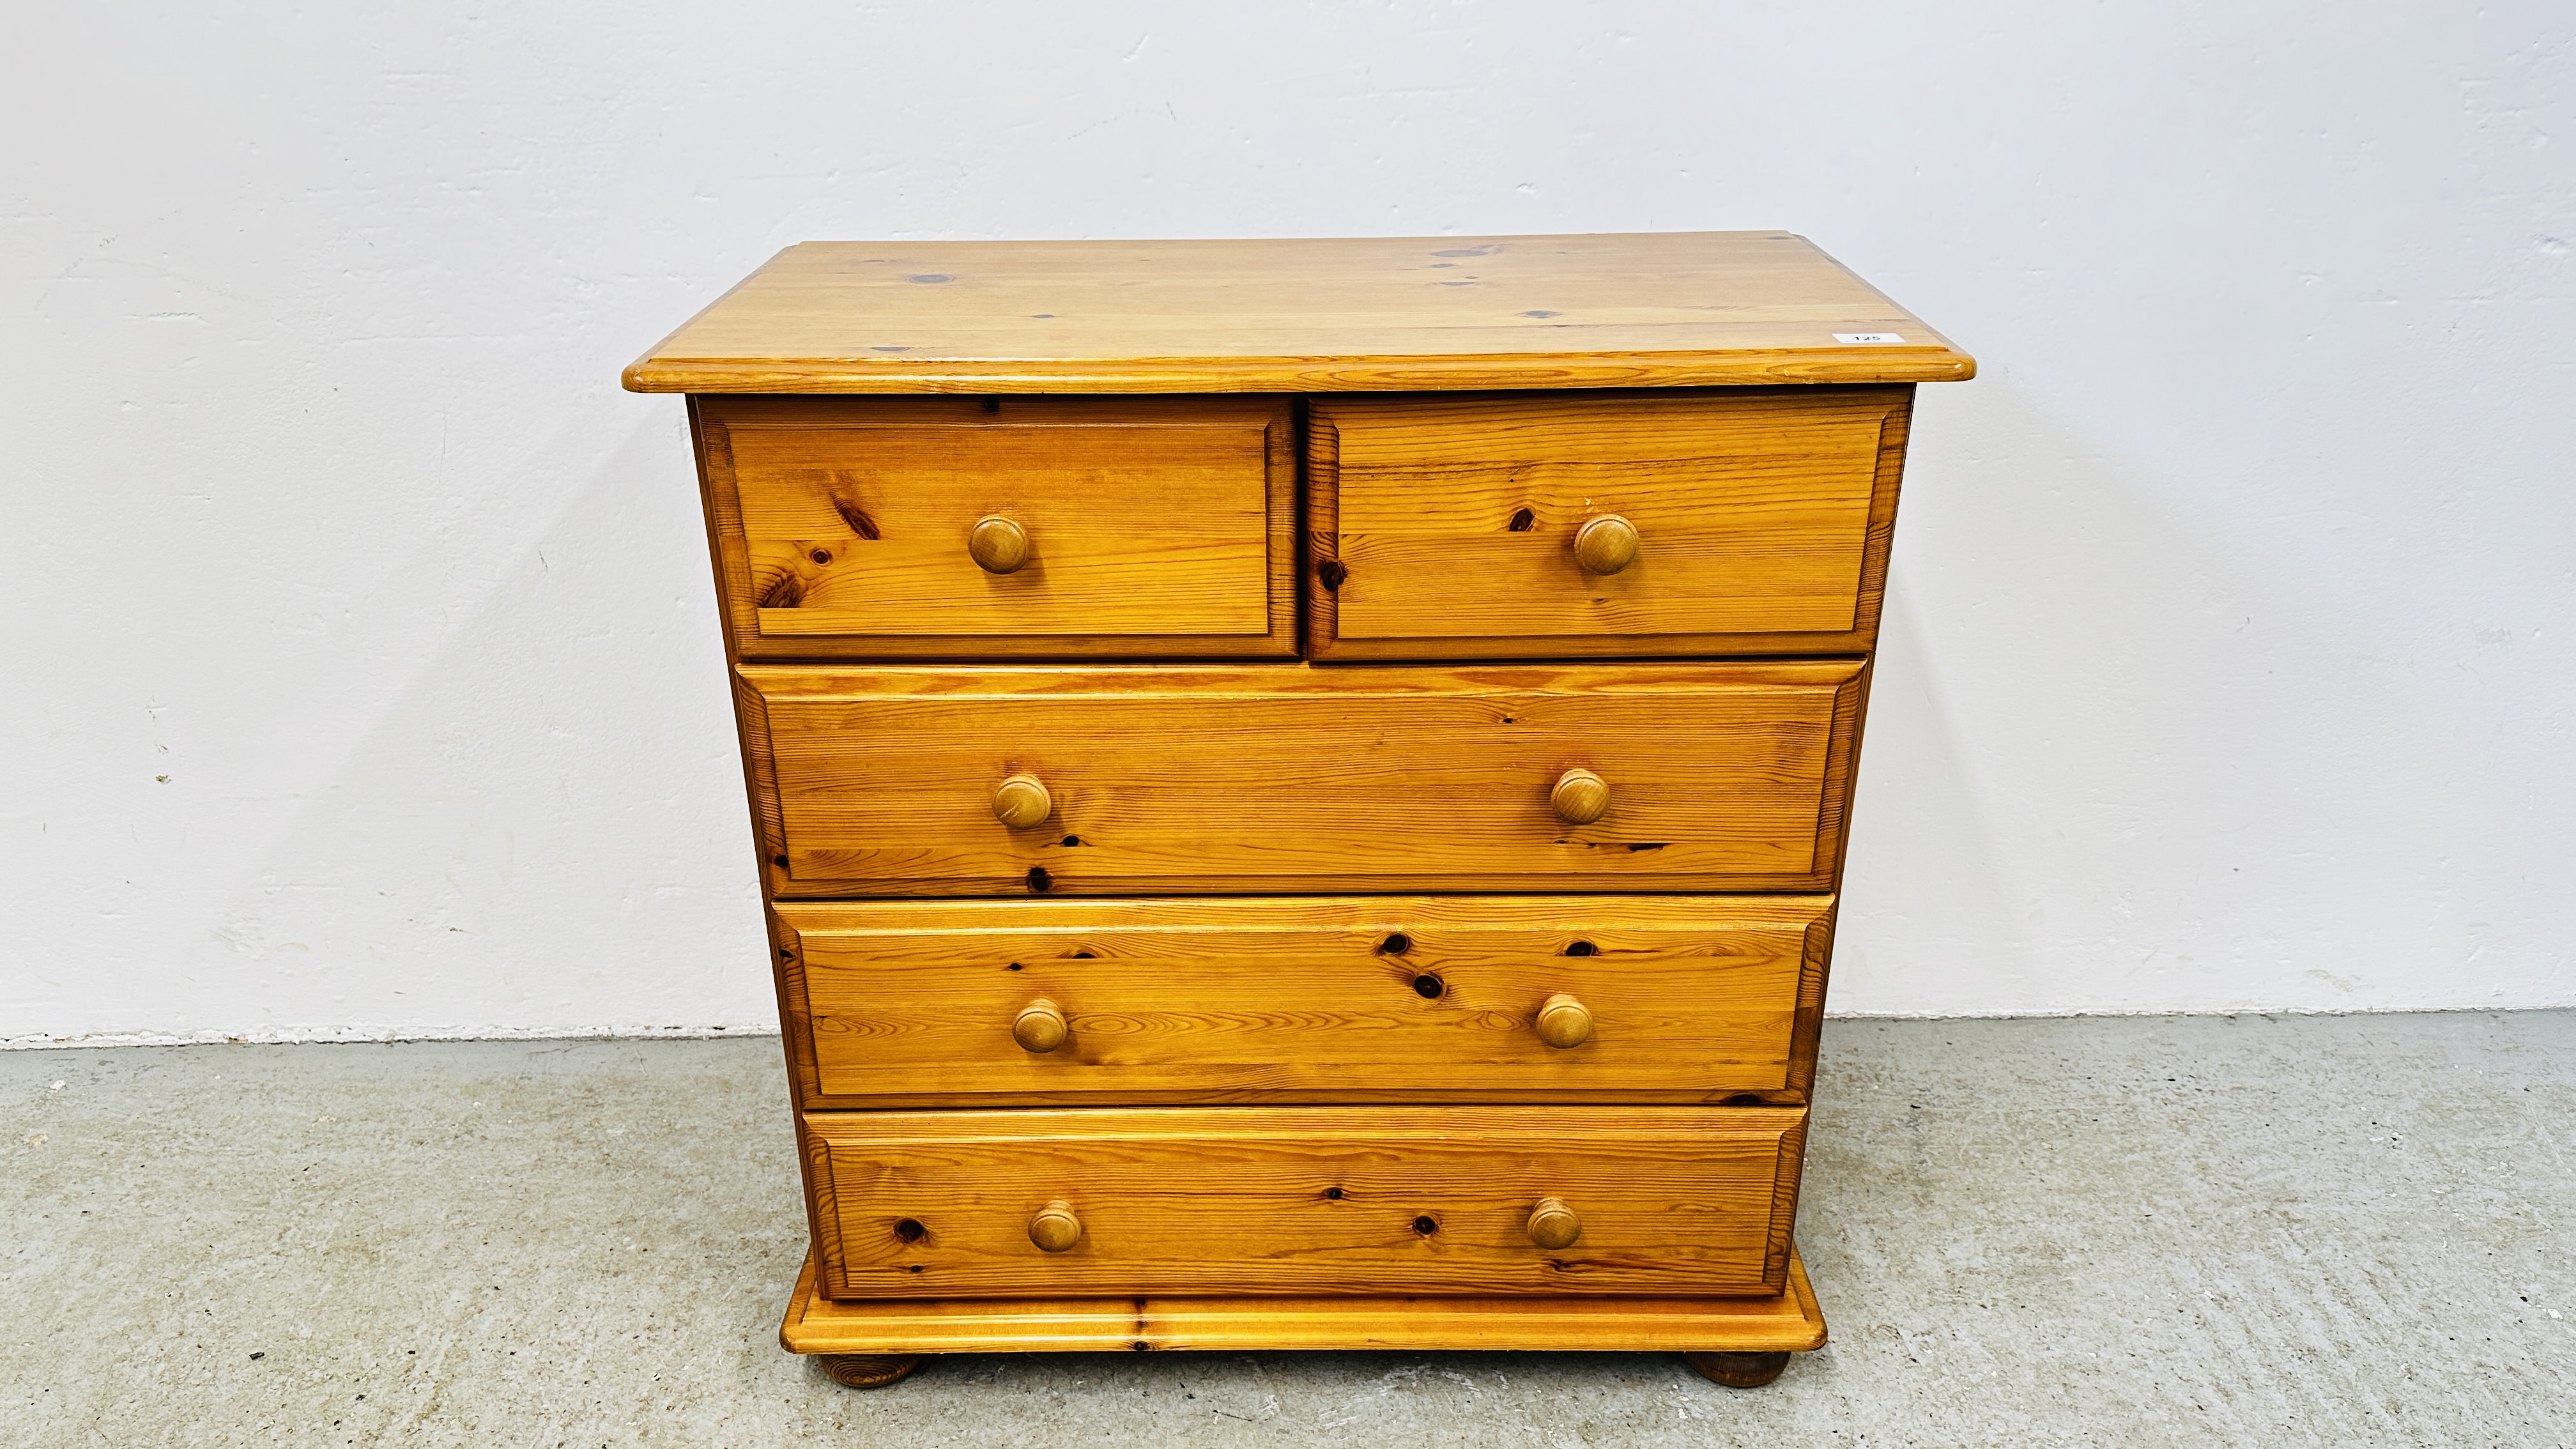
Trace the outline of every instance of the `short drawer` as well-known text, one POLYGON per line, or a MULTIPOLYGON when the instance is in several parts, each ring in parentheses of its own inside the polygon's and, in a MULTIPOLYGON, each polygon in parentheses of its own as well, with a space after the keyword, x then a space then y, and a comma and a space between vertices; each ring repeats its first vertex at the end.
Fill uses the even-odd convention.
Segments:
POLYGON ((742 709, 775 895, 889 896, 1488 890, 1818 891, 1832 888, 1865 673, 1857 660, 1721 664, 1338 668, 833 668, 741 667, 742 709))
POLYGON ((1621 1101, 1694 1103, 1796 1098, 1807 1089, 1834 902, 1828 897, 1562 896, 852 903, 783 903, 774 908, 802 1103, 810 1107, 980 1106, 1108 1103, 1621 1101))
POLYGON ((702 397, 694 408, 722 599, 740 657, 816 657, 1294 655, 1294 461, 1290 403, 1276 398, 702 397))
POLYGON ((1240 1107, 807 1114, 822 1290, 827 1297, 1066 1297, 1145 1294, 1710 1295, 1778 1293, 1784 1287, 1805 1114, 1786 1108, 1240 1107))
POLYGON ((1876 631, 1910 405, 1910 387, 1317 398, 1309 419, 1310 655, 1317 658, 1862 653, 1876 631))

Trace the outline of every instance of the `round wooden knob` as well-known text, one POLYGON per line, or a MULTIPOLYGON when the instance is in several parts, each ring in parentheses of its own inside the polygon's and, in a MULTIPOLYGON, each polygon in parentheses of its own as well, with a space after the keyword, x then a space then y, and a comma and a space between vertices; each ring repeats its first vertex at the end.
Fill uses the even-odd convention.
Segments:
POLYGON ((1550 1196, 1539 1200, 1528 1218, 1527 1231, 1532 1242, 1543 1249, 1556 1250, 1569 1247, 1579 1239, 1582 1229, 1581 1218, 1561 1199, 1550 1196))
POLYGON ((1027 773, 1015 773, 1004 778, 994 790, 993 807, 996 817, 1010 829, 1024 829, 1044 823, 1053 813, 1052 795, 1042 781, 1027 773))
MULTIPOLYGON (((1013 1020, 1012 1034, 1016 1042, 1027 1052, 1042 1054, 1054 1051, 1068 1040, 1070 1032, 1069 1023, 1060 1008, 1049 999, 1040 998, 1023 1007, 1013 1020)), ((1589 1029, 1587 1015, 1585 1029, 1589 1029)))
POLYGON ((1588 1009, 1574 996, 1562 993, 1549 996, 1539 1008, 1534 1021, 1534 1031, 1550 1048, 1567 1049, 1584 1044, 1592 1035, 1593 1023, 1588 1009))
POLYGON ((1060 1253, 1073 1248, 1083 1237, 1083 1227, 1072 1206, 1063 1200, 1053 1200, 1044 1205, 1030 1220, 1028 1234, 1033 1244, 1045 1252, 1060 1253))
POLYGON ((1610 802, 1610 787, 1604 778, 1588 769, 1574 768, 1564 772, 1551 790, 1550 803, 1556 814, 1569 824, 1584 825, 1597 821, 1606 813, 1610 802))
POLYGON ((1631 564, 1638 550, 1639 536, 1633 525, 1618 515, 1602 515, 1586 521, 1578 531, 1573 545, 1578 564, 1587 572, 1598 575, 1616 574, 1631 564))
MULTIPOLYGON (((999 516, 986 516, 973 525, 968 540, 969 551, 975 562, 986 571, 998 575, 1010 574, 1021 568, 1031 556, 1031 543, 1026 531, 1018 522, 999 516)), ((1633 552, 1633 533, 1630 546, 1633 552)))

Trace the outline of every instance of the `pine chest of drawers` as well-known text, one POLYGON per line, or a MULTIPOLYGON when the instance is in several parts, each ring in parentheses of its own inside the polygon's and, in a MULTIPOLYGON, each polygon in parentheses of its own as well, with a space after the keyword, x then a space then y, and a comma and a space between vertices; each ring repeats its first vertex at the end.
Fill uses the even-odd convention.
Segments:
POLYGON ((1825 1331, 1791 1236, 1855 764, 1915 383, 1971 377, 1973 361, 1794 235, 1717 233, 1612 237, 1132 243, 814 243, 789 249, 626 371, 630 389, 688 393, 765 896, 813 1244, 781 1337, 850 1384, 889 1383, 930 1352, 1174 1348, 1677 1349, 1722 1383, 1761 1383, 1825 1331))

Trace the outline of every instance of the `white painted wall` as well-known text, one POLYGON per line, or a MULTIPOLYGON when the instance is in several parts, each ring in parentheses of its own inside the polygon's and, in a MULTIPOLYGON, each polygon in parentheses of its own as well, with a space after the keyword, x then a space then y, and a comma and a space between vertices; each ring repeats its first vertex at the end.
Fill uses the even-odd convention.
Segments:
POLYGON ((1981 356, 1979 381, 1923 391, 1860 799, 1836 1006, 1876 1014, 2538 1006, 2573 1002, 2576 637, 2576 14, 2562 5, 2015 4, 756 5, 36 7, 0 59, 0 408, 0 1037, 19 1041, 761 1030, 773 1021, 709 585, 677 400, 619 393, 617 368, 780 245, 805 238, 1376 234, 1784 227, 1807 233, 1981 356))

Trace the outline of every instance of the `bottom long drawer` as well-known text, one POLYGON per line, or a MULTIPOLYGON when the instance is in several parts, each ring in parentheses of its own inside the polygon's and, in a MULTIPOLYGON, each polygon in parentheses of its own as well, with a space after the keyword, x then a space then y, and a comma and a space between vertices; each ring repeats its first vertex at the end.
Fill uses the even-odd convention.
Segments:
POLYGON ((1805 1116, 1803 1109, 1658 1107, 1291 1107, 807 1113, 815 1192, 822 1292, 836 1298, 1065 1297, 1149 1294, 1750 1295, 1783 1291, 1805 1116))

